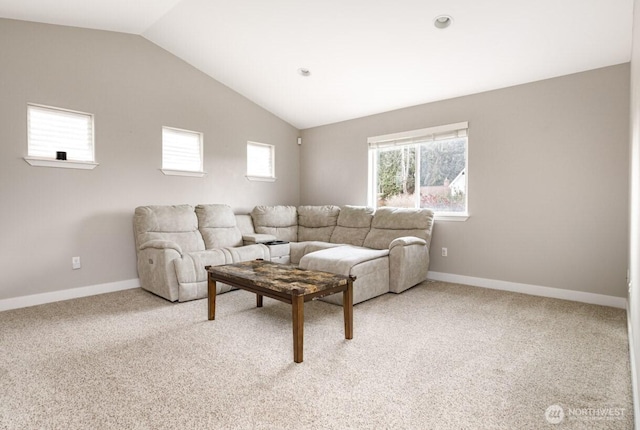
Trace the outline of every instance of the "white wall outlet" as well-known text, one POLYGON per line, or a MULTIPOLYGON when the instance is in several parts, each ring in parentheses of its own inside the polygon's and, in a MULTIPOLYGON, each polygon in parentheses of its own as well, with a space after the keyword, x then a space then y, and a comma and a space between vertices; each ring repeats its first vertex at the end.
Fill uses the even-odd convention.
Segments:
POLYGON ((79 256, 75 256, 77 257, 72 257, 72 269, 75 270, 80 269, 81 267, 81 261, 79 256))
POLYGON ((443 257, 447 257, 448 255, 448 249, 445 247, 443 247, 441 251, 442 258, 443 257))

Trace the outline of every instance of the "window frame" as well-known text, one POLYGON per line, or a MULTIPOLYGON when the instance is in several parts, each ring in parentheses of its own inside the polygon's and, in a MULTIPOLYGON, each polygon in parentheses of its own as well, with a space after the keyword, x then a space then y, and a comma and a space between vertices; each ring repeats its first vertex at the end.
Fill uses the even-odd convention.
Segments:
POLYGON ((27 123, 27 156, 23 157, 26 162, 32 166, 41 167, 49 167, 92 170, 100 164, 96 162, 95 151, 95 115, 90 113, 63 108, 34 103, 27 103, 26 117, 27 123), (46 157, 30 155, 32 130, 31 123, 31 109, 45 110, 60 113, 71 114, 88 118, 90 126, 89 141, 91 160, 75 160, 73 159, 61 160, 51 157, 46 157))
POLYGON ((246 178, 251 181, 255 181, 272 182, 276 181, 275 170, 275 145, 252 141, 247 141, 246 150, 246 178), (264 147, 269 148, 270 152, 270 157, 271 173, 269 176, 259 175, 255 174, 255 172, 250 172, 250 168, 249 149, 251 146, 256 147, 264 147))
POLYGON ((202 132, 167 126, 162 126, 161 131, 162 151, 161 153, 162 173, 168 176, 204 177, 206 173, 204 170, 204 137, 202 132), (186 136, 198 136, 199 154, 199 159, 200 165, 199 170, 194 170, 174 169, 165 167, 165 130, 169 131, 173 133, 182 134, 186 136))
POLYGON ((393 147, 414 147, 417 158, 415 162, 419 162, 420 145, 433 141, 453 139, 457 137, 465 137, 467 141, 465 147, 465 206, 466 210, 462 212, 442 211, 435 211, 435 220, 448 221, 465 221, 470 217, 468 196, 469 174, 469 145, 468 122, 460 122, 451 124, 372 137, 368 138, 368 194, 367 198, 369 206, 377 209, 377 181, 378 169, 376 156, 378 151, 393 147), (459 133, 463 131, 463 135, 445 137, 450 133, 459 133), (446 136, 438 138, 436 136, 446 136))

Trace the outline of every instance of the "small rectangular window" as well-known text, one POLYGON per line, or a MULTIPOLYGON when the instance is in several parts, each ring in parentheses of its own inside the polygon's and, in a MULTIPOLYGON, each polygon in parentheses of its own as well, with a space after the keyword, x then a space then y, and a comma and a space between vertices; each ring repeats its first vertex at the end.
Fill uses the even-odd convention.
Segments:
POLYGON ((247 178, 251 180, 275 181, 275 146, 272 145, 248 141, 247 144, 247 178))
POLYGON ((204 176, 203 165, 203 137, 202 133, 191 131, 167 127, 162 127, 162 172, 168 175, 199 176, 204 176))
POLYGON ((468 126, 466 122, 369 138, 369 149, 370 205, 377 207, 384 206, 426 208, 432 209, 439 217, 466 217, 468 212, 467 205, 468 198, 467 185, 468 170, 467 153, 467 134, 468 126))
POLYGON ((95 165, 94 144, 94 119, 92 114, 45 106, 28 104, 27 108, 28 120, 28 155, 25 159, 32 165, 45 165, 50 166, 54 164, 38 164, 38 162, 54 162, 57 158, 68 160, 71 164, 86 163, 95 165))

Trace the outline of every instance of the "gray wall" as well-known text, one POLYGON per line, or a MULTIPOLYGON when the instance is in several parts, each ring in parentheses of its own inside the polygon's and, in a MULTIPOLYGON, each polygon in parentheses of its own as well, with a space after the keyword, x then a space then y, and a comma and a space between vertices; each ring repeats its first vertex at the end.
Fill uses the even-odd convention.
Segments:
POLYGON ((302 131, 303 140, 301 162, 301 204, 367 204, 367 137, 469 120, 469 209, 471 216, 466 222, 436 222, 433 241, 431 271, 624 297, 627 260, 628 216, 629 64, 607 68, 409 108, 302 131), (447 247, 449 257, 440 257, 440 247, 447 247))
MULTIPOLYGON (((137 278, 131 223, 133 208, 143 204, 227 203, 241 213, 258 204, 367 204, 367 137, 467 120, 470 124, 469 207, 472 216, 465 222, 437 222, 432 249, 434 271, 620 296, 626 295, 628 215, 629 65, 622 65, 510 88, 424 105, 302 131, 303 146, 296 145, 298 130, 139 36, 0 19, 0 144, 4 154, 0 159, 0 236, 2 240, 0 299, 137 278), (94 113, 96 120, 96 157, 100 165, 92 171, 31 167, 21 158, 26 155, 26 103, 38 103, 94 113), (167 177, 160 173, 162 125, 202 131, 205 137, 205 178, 167 177), (276 183, 249 182, 244 178, 246 140, 276 144, 276 183), (82 257, 83 269, 71 271, 71 256, 82 257), (443 259, 437 251, 446 245, 450 255, 443 259)), ((640 276, 637 261, 632 272, 640 276)))
POLYGON ((131 216, 136 206, 149 204, 226 203, 238 211, 248 210, 257 204, 299 204, 299 161, 298 130, 143 38, 138 36, 0 19, 0 203, 0 240, 2 244, 0 263, 0 299, 137 278, 131 216), (22 158, 27 155, 26 112, 28 102, 56 106, 95 114, 96 158, 99 165, 95 170, 87 171, 29 166, 22 158), (205 178, 170 177, 161 174, 161 129, 163 125, 204 132, 205 178), (250 182, 246 177, 246 140, 276 144, 276 183, 250 182), (74 272, 71 268, 71 256, 81 256, 83 268, 74 272))

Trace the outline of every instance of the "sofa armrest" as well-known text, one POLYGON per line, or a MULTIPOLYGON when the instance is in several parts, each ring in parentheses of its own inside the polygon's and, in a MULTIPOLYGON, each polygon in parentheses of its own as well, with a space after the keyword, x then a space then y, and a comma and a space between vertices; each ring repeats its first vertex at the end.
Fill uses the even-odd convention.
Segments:
POLYGON ((179 250, 174 247, 162 247, 163 242, 177 246, 173 241, 152 240, 144 243, 137 253, 137 262, 138 276, 140 280, 140 286, 144 289, 152 292, 171 301, 179 300, 179 286, 174 264, 174 260, 181 260, 182 256, 179 250))
POLYGON ((389 269, 390 277, 389 282, 390 292, 399 293, 423 281, 427 278, 429 265, 429 249, 425 240, 415 237, 400 237, 391 242, 389 254, 389 269))
POLYGON ((159 240, 150 240, 140 245, 139 250, 143 250, 148 248, 163 249, 173 249, 181 255, 183 254, 180 246, 176 243, 171 241, 159 240))
POLYGON ((389 249, 392 249, 397 246, 420 245, 426 246, 427 242, 423 239, 417 237, 411 236, 403 236, 405 237, 400 237, 393 240, 389 245, 389 249))
POLYGON ((276 238, 274 235, 266 234, 260 234, 255 233, 251 234, 245 234, 242 236, 244 245, 248 245, 260 243, 270 242, 276 240, 276 238))

